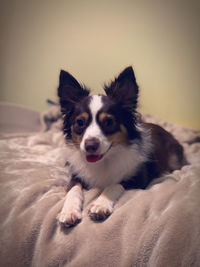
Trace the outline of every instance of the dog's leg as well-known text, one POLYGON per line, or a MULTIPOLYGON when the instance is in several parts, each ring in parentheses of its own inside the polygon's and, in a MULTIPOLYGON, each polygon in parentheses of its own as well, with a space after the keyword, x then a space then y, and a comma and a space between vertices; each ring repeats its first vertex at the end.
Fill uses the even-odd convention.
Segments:
POLYGON ((88 210, 88 213, 91 219, 94 220, 104 220, 113 212, 114 206, 116 202, 121 196, 124 192, 124 190, 123 186, 119 184, 114 184, 116 185, 112 185, 105 188, 101 194, 90 206, 88 210))
POLYGON ((83 200, 84 196, 83 194, 82 185, 79 183, 78 183, 74 185, 67 194, 65 200, 63 207, 60 213, 57 218, 61 225, 67 227, 69 227, 75 225, 81 221, 82 217, 82 212, 83 200))

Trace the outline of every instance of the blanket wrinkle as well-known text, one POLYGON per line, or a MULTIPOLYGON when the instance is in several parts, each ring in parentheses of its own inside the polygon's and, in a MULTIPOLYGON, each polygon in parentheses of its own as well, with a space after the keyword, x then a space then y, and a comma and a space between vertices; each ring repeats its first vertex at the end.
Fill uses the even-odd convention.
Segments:
MULTIPOLYGON (((153 252, 153 249, 161 235, 163 228, 164 227, 159 227, 159 228, 154 230, 149 236, 149 240, 145 240, 147 241, 140 247, 138 252, 137 255, 138 255, 136 261, 133 265, 135 267, 140 267, 140 266, 144 267, 148 266, 149 261, 153 252)), ((141 240, 143 239, 141 236, 141 240)))
POLYGON ((199 131, 184 128, 155 118, 149 115, 145 115, 144 120, 159 124, 174 134, 177 139, 183 144, 186 156, 189 164, 178 170, 154 180, 146 190, 128 190, 117 202, 112 215, 105 222, 97 223, 90 220, 87 213, 88 206, 99 194, 99 190, 95 189, 84 191, 85 202, 83 209, 83 219, 77 226, 69 229, 62 229, 56 219, 62 207, 66 193, 65 189, 70 179, 68 167, 66 166, 67 156, 64 137, 61 130, 62 126, 61 115, 58 106, 42 115, 43 127, 39 133, 24 133, 0 134, 0 192, 1 196, 0 217, 0 266, 5 267, 13 266, 20 267, 57 267, 108 266, 127 267, 131 266, 138 267, 200 267, 200 257, 200 193, 200 154, 199 131))

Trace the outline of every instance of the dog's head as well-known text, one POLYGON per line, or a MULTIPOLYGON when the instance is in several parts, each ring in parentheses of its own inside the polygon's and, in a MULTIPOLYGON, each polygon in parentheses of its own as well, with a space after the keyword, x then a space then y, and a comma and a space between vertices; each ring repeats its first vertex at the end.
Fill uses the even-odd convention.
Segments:
POLYGON ((89 95, 89 90, 79 84, 77 80, 67 72, 62 70, 60 73, 60 79, 58 93, 62 112, 64 116, 64 131, 67 141, 74 145, 76 148, 80 149, 83 155, 88 162, 96 162, 104 158, 113 148, 119 144, 128 145, 132 140, 141 138, 136 126, 136 112, 138 93, 138 88, 132 67, 128 67, 113 81, 109 85, 104 87, 106 95, 89 95))

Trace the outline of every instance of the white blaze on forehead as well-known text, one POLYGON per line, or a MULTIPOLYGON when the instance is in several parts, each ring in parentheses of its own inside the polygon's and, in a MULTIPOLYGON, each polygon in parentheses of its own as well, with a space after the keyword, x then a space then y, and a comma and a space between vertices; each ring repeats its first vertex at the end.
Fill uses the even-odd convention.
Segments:
POLYGON ((100 109, 101 109, 103 105, 102 100, 102 96, 98 95, 93 95, 91 99, 91 101, 89 105, 90 110, 92 114, 92 119, 95 120, 96 116, 96 115, 100 109))

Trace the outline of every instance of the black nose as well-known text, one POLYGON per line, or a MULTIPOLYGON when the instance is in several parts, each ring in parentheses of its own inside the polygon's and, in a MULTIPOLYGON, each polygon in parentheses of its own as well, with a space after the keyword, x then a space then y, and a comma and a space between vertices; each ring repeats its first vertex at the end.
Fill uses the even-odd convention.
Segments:
POLYGON ((99 139, 93 138, 89 139, 86 139, 85 142, 85 148, 86 152, 91 153, 95 153, 99 147, 99 143, 100 144, 98 140, 99 139))

